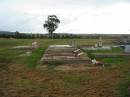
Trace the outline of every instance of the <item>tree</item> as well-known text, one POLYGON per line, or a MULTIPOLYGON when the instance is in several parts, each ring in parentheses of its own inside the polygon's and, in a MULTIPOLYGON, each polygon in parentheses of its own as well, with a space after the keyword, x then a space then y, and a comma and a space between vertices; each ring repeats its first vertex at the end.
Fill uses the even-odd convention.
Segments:
POLYGON ((46 21, 45 20, 45 24, 43 24, 43 27, 46 28, 49 34, 49 37, 52 38, 53 38, 53 33, 58 27, 58 23, 59 25, 60 21, 56 15, 49 15, 46 21))
POLYGON ((15 38, 20 38, 20 32, 16 31, 15 34, 15 38))

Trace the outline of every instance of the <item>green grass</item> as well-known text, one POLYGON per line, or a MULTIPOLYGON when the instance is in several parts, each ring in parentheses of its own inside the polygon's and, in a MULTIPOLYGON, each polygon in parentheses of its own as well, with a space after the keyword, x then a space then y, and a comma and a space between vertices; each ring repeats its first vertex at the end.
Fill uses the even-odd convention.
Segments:
POLYGON ((130 57, 117 57, 113 58, 102 58, 101 60, 104 62, 116 64, 117 63, 124 63, 129 61, 130 59, 130 57))
MULTIPOLYGON (((119 97, 129 97, 128 92, 129 94, 128 87, 129 85, 130 87, 130 79, 126 81, 125 79, 125 82, 121 82, 118 87, 117 90, 118 90, 120 95, 122 95, 119 97)), ((123 79, 123 81, 124 81, 124 80, 123 79)))
POLYGON ((93 51, 89 50, 83 50, 86 54, 87 52, 88 57, 92 59, 96 59, 95 54, 94 56, 93 51))
POLYGON ((129 62, 130 58, 130 57, 115 57, 113 58, 96 58, 99 60, 103 62, 104 64, 105 62, 105 67, 112 67, 114 65, 115 67, 115 63, 117 67, 119 63, 120 64, 124 64, 129 62))
MULTIPOLYGON (((10 64, 20 64, 24 65, 31 70, 30 68, 35 68, 38 64, 39 61, 44 53, 46 48, 51 44, 67 44, 74 40, 78 42, 76 43, 79 45, 83 45, 94 44, 98 41, 95 39, 91 40, 91 39, 50 39, 7 39, 0 39, 0 71, 2 70, 6 70, 10 64), (28 45, 32 43, 33 41, 37 41, 40 47, 40 48, 33 50, 31 55, 29 56, 21 56, 19 55, 24 54, 29 50, 15 50, 11 49, 12 47, 20 45, 28 45)), ((84 86, 84 82, 85 84, 91 79, 92 81, 91 76, 86 73, 90 71, 90 70, 83 73, 76 73, 76 71, 72 73, 67 72, 67 73, 62 72, 58 72, 54 70, 53 69, 55 65, 59 65, 57 64, 50 64, 48 68, 48 71, 42 71, 44 74, 45 75, 52 79, 51 81, 55 80, 52 83, 53 85, 63 89, 63 88, 71 90, 79 89, 79 90, 83 88, 84 86)), ((129 78, 130 73, 129 68, 130 70, 129 62, 130 64, 130 58, 128 57, 118 57, 114 58, 97 58, 97 59, 110 64, 105 64, 111 68, 112 67, 116 67, 114 68, 120 72, 118 72, 122 77, 122 79, 121 80, 117 80, 119 83, 117 87, 118 87, 118 91, 120 96, 123 97, 128 97, 127 94, 127 89, 129 84, 130 86, 130 76, 129 78)), ((34 89, 38 90, 40 86, 46 89, 47 92, 48 90, 48 88, 52 88, 51 84, 46 81, 42 83, 40 82, 37 84, 34 80, 26 79, 20 79, 16 81, 16 84, 20 87, 32 89, 30 88, 36 88, 34 89)), ((95 56, 91 53, 116 53, 124 51, 120 48, 112 48, 112 50, 106 50, 88 51, 85 50, 85 51, 89 56, 91 58, 95 58, 95 56)), ((105 40, 104 43, 112 43, 112 40, 105 40)), ((105 68, 107 70, 111 73, 111 69, 105 68)), ((102 79, 102 75, 99 79, 98 77, 97 80, 98 80, 102 79)), ((103 73, 105 72, 100 72, 103 73)), ((41 90, 43 93, 42 89, 41 90)))
POLYGON ((129 97, 128 92, 130 95, 130 91, 128 91, 128 87, 130 87, 130 70, 129 72, 130 67, 129 64, 124 64, 124 66, 120 65, 119 68, 122 68, 121 72, 120 70, 122 78, 119 83, 117 89, 117 90, 120 95, 120 97, 129 97))
POLYGON ((37 65, 40 58, 42 57, 45 50, 46 49, 41 48, 37 48, 39 49, 34 50, 31 55, 32 56, 28 56, 25 60, 25 63, 28 67, 33 68, 37 66, 35 65, 37 65))
POLYGON ((110 66, 110 64, 114 64, 124 62, 128 62, 129 59, 130 61, 130 58, 128 57, 122 57, 116 56, 118 57, 111 57, 107 58, 103 57, 105 58, 95 57, 96 56, 92 53, 103 53, 101 54, 106 53, 122 53, 123 51, 123 49, 119 47, 115 47, 117 48, 113 48, 110 50, 84 50, 84 52, 86 52, 91 59, 95 59, 105 62, 103 63, 108 63, 110 66))
POLYGON ((128 87, 130 87, 130 73, 129 69, 130 67, 128 63, 130 62, 130 57, 117 57, 119 56, 112 58, 98 58, 93 55, 93 53, 122 53, 123 51, 123 49, 118 47, 119 48, 112 48, 112 50, 93 50, 95 51, 91 50, 84 50, 88 55, 91 59, 95 59, 94 58, 101 61, 108 64, 105 64, 105 67, 111 67, 109 68, 113 67, 118 68, 121 73, 122 79, 120 80, 118 85, 117 86, 117 90, 120 96, 121 97, 129 97, 128 93, 130 92, 129 90, 128 92, 128 87))
POLYGON ((8 70, 8 66, 6 64, 0 63, 0 71, 4 70, 8 70))

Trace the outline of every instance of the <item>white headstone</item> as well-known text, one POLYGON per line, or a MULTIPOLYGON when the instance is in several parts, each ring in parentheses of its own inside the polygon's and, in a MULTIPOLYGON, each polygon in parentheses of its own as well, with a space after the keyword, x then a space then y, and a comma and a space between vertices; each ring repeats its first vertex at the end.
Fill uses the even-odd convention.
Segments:
POLYGON ((38 46, 37 42, 35 40, 32 44, 33 49, 34 48, 37 48, 38 46))

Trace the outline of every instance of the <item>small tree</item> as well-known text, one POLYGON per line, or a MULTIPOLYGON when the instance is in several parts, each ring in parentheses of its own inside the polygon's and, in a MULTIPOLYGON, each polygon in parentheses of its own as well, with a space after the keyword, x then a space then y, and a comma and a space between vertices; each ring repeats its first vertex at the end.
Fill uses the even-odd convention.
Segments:
POLYGON ((15 33, 15 38, 20 38, 20 34, 17 30, 15 33))
POLYGON ((43 27, 46 28, 49 34, 49 37, 53 39, 53 33, 58 27, 58 23, 59 25, 60 21, 56 15, 49 15, 46 21, 45 20, 45 24, 43 24, 43 27))

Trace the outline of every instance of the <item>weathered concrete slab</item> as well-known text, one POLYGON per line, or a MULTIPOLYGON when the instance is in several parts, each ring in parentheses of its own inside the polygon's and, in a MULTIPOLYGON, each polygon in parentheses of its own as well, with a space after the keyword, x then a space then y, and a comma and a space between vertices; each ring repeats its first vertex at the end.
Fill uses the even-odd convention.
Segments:
POLYGON ((59 47, 63 48, 68 47, 73 47, 69 45, 51 45, 48 47, 56 47, 61 48, 59 47))
POLYGON ((55 63, 55 62, 57 63, 66 64, 70 63, 73 64, 79 64, 86 63, 84 64, 90 63, 90 60, 88 56, 83 52, 81 50, 77 48, 71 47, 73 46, 65 45, 51 45, 51 47, 50 45, 41 59, 40 62, 42 64, 51 63, 55 63))
POLYGON ((35 49, 39 47, 36 41, 34 41, 34 43, 33 41, 31 45, 24 45, 12 47, 12 49, 26 49, 24 50, 29 49, 35 49))
POLYGON ((26 46, 16 46, 12 48, 14 49, 34 49, 32 48, 34 47, 30 46, 24 45, 26 46))

